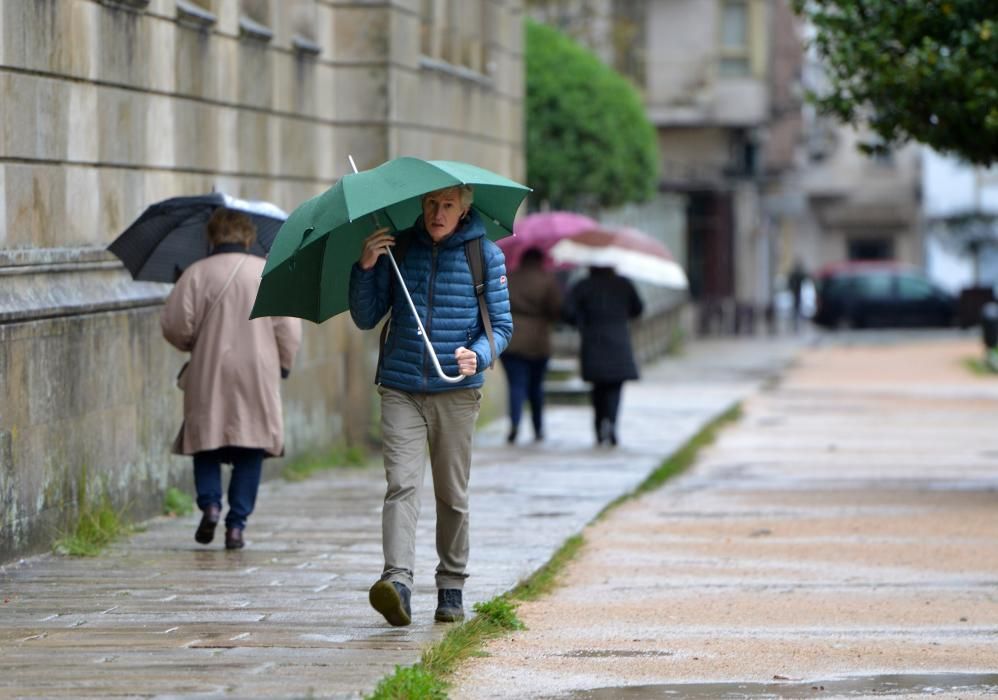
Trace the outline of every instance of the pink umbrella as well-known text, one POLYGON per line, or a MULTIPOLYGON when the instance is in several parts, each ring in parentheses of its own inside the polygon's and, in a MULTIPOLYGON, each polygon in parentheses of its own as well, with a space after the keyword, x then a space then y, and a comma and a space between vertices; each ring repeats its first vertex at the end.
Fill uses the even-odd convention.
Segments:
POLYGON ((530 248, 537 248, 546 254, 560 240, 574 236, 581 232, 599 228, 599 223, 588 217, 571 211, 552 211, 532 214, 521 218, 514 222, 513 236, 500 239, 497 243, 504 252, 506 259, 507 269, 512 270, 518 268, 523 253, 530 248))

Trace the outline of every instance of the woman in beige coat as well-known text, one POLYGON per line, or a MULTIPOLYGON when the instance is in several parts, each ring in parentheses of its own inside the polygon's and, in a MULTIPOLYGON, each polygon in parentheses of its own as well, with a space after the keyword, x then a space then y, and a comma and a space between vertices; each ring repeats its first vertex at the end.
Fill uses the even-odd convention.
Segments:
POLYGON ((246 520, 254 508, 264 457, 284 454, 283 420, 279 387, 280 379, 289 372, 301 340, 301 322, 297 319, 273 317, 249 320, 265 261, 246 252, 255 238, 254 224, 246 215, 229 209, 218 209, 206 225, 213 252, 184 271, 166 301, 160 318, 165 339, 179 350, 192 353, 178 383, 184 391, 184 420, 173 447, 173 453, 193 456, 197 503, 203 514, 194 539, 203 544, 211 543, 222 507, 221 463, 233 464, 228 493, 225 546, 229 549, 242 548, 246 520))

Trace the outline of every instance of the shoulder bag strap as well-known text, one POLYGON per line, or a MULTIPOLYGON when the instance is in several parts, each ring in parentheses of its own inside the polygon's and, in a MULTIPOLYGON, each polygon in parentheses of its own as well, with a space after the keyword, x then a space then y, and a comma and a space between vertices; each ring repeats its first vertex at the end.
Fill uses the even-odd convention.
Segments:
POLYGON ((496 349, 491 321, 485 298, 484 261, 484 238, 465 241, 465 250, 472 276, 480 313, 484 329, 489 342, 491 356, 489 368, 494 368, 496 349), (473 253, 472 248, 476 249, 473 253))
POLYGON ((211 303, 200 323, 192 347, 193 353, 193 347, 199 337, 201 329, 231 283, 244 262, 251 256, 248 253, 243 255, 236 265, 234 266, 225 283, 216 297, 211 303))

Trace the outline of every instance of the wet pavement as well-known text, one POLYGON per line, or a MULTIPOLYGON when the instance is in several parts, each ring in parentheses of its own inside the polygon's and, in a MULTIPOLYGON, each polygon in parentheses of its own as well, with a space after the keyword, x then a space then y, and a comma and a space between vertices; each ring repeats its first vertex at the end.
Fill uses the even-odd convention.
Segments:
POLYGON ((749 698, 760 700, 767 698, 819 698, 896 697, 903 695, 941 696, 945 694, 958 697, 998 695, 998 674, 956 674, 929 674, 889 675, 828 680, 819 682, 776 681, 768 683, 747 683, 743 682, 666 684, 647 686, 615 687, 580 691, 565 695, 552 696, 565 700, 653 700, 657 698, 682 698, 686 700, 699 700, 749 698))
POLYGON ((976 374, 964 362, 981 354, 978 337, 964 334, 870 334, 840 335, 802 353, 783 376, 743 402, 743 417, 700 454, 693 469, 658 490, 627 503, 585 530, 585 544, 563 574, 564 585, 542 600, 521 604, 519 614, 528 629, 489 643, 486 658, 470 660, 458 673, 454 699, 504 698, 833 697, 989 697, 998 694, 998 378, 976 374))
MULTIPOLYGON (((247 549, 226 553, 218 540, 207 548, 193 542, 197 516, 149 521, 142 532, 115 544, 95 560, 44 555, 0 566, 0 698, 131 697, 319 697, 356 698, 368 692, 398 664, 414 664, 424 646, 438 638, 448 627, 431 621, 435 605, 432 496, 428 480, 419 530, 412 627, 391 629, 367 604, 367 591, 381 569, 380 518, 383 476, 380 468, 334 470, 300 483, 265 483, 247 533, 247 549)), ((776 377, 802 346, 801 339, 725 341, 693 344, 684 355, 647 367, 643 381, 625 387, 618 449, 594 448, 586 406, 554 406, 547 412, 547 442, 506 446, 504 421, 487 426, 478 434, 472 475, 471 576, 465 589, 466 607, 506 591, 543 564, 565 539, 581 530, 605 505, 630 489, 708 422, 776 377)))

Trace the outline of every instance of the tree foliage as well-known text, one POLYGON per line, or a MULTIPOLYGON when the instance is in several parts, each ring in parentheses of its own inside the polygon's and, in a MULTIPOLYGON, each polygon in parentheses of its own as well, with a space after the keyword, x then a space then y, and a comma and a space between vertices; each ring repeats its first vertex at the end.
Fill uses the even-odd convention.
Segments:
POLYGON ((882 150, 912 139, 926 144, 941 152, 950 153, 982 166, 998 161, 998 4, 992 0, 794 0, 795 10, 811 21, 816 31, 814 45, 827 73, 828 87, 812 97, 820 112, 854 124, 866 122, 882 143, 865 145, 868 151, 882 150))
POLYGON ((629 82, 604 64, 595 56, 554 29, 528 19, 526 37, 526 82, 527 182, 534 190, 534 202, 546 201, 554 208, 584 208, 589 204, 612 206, 647 199, 654 192, 658 177, 658 156, 655 130, 647 119, 641 97, 629 82))

